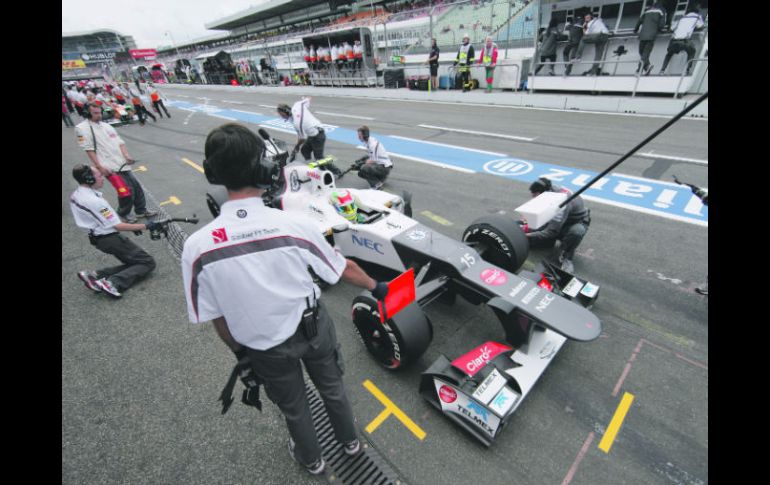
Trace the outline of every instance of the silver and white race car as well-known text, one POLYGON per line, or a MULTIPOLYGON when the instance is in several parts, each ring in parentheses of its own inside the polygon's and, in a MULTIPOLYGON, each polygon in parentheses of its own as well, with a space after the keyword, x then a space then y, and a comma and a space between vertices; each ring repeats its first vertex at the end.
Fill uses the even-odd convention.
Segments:
MULTIPOLYGON (((493 310, 504 330, 504 343, 486 342, 452 361, 443 355, 422 374, 420 391, 424 398, 488 447, 567 339, 590 342, 601 334, 601 322, 589 309, 598 296, 599 287, 544 261, 533 271, 519 271, 529 253, 528 241, 519 223, 509 216, 500 214, 481 217, 466 228, 459 242, 411 218, 410 194, 398 195, 376 190, 347 188, 355 199, 359 214, 357 221, 350 221, 341 215, 332 202, 332 193, 337 190, 334 174, 322 167, 287 161, 285 145, 259 130, 267 145, 265 159, 276 161, 277 171, 273 186, 265 194, 265 205, 307 215, 332 245, 381 279, 396 276, 408 271, 414 274, 414 300, 393 315, 365 290, 352 303, 353 323, 368 351, 380 364, 389 369, 396 369, 417 361, 432 341, 433 327, 423 308, 435 301, 454 303, 456 295, 476 305, 485 304, 493 310)), ((226 197, 225 189, 215 186, 207 195, 208 206, 216 218, 226 197)))

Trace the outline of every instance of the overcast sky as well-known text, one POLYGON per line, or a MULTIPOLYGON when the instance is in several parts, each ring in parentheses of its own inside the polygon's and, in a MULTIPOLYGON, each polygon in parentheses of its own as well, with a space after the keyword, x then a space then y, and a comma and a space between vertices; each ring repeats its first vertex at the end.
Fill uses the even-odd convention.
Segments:
POLYGON ((99 29, 113 29, 124 35, 133 36, 138 48, 153 48, 172 45, 171 37, 178 44, 186 43, 196 38, 226 32, 207 30, 203 25, 267 1, 267 0, 125 0, 102 2, 95 2, 91 0, 62 0, 62 33, 69 33, 99 29))

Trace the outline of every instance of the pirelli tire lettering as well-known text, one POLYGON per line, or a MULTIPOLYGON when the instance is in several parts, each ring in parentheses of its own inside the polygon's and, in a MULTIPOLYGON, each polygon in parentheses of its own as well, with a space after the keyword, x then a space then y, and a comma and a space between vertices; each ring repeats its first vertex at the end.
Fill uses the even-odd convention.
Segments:
POLYGON ((497 214, 477 218, 464 232, 461 240, 474 246, 484 260, 512 273, 516 272, 524 264, 529 252, 529 243, 520 226, 509 216, 497 214))
POLYGON ((373 298, 370 292, 366 291, 355 297, 352 306, 352 319, 358 334, 367 349, 379 364, 388 369, 395 370, 418 359, 428 347, 432 339, 432 325, 416 301, 403 309, 396 315, 382 323, 377 300, 373 298))

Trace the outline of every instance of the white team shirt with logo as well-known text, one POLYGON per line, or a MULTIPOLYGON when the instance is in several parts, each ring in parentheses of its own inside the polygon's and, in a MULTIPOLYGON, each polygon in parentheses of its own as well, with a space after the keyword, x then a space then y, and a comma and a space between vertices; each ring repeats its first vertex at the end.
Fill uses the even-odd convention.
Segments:
POLYGON ((294 127, 300 138, 304 139, 309 137, 316 136, 319 128, 322 128, 322 124, 309 110, 309 106, 310 100, 306 98, 295 103, 291 108, 294 127))
POLYGON ((678 21, 673 34, 673 39, 678 40, 690 39, 693 33, 696 28, 700 28, 705 25, 701 16, 696 12, 690 12, 684 16, 678 21))
POLYGON ((367 144, 368 157, 375 162, 386 167, 391 167, 393 164, 389 157, 389 156, 383 145, 374 137, 370 136, 368 139, 367 144))
POLYGON ((76 134, 78 145, 85 151, 91 151, 95 150, 94 141, 94 136, 98 145, 96 148, 96 155, 102 165, 113 171, 117 171, 126 161, 120 149, 120 145, 126 144, 112 126, 104 122, 95 123, 89 120, 85 120, 76 126, 76 134), (93 127, 93 135, 90 128, 93 127))
POLYGON ((95 190, 93 188, 80 186, 70 195, 70 205, 75 221, 78 226, 91 232, 96 235, 103 235, 117 232, 113 227, 121 222, 115 211, 106 200, 102 197, 102 193, 95 190))
POLYGON ((182 268, 189 318, 192 323, 200 323, 224 316, 231 334, 236 341, 253 349, 264 350, 279 345, 294 334, 299 324, 303 310, 307 307, 306 298, 320 297, 321 293, 308 270, 309 265, 320 278, 331 284, 338 281, 346 265, 346 259, 327 242, 312 221, 301 216, 266 207, 259 197, 228 201, 222 205, 220 215, 210 223, 190 236, 185 243, 182 256, 182 268))

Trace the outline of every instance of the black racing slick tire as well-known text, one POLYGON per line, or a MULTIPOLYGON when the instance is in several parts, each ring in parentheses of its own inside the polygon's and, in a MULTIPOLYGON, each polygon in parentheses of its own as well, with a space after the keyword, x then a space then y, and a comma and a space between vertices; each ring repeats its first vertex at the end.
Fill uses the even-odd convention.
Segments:
POLYGON ((416 301, 404 308, 393 317, 387 320, 384 324, 380 322, 380 314, 377 300, 366 290, 355 298, 352 305, 352 317, 356 330, 368 351, 380 365, 388 369, 394 370, 414 362, 423 354, 431 342, 433 333, 431 323, 416 301))
POLYGON ((529 243, 524 232, 514 219, 507 215, 495 214, 482 217, 476 220, 464 231, 462 241, 473 244, 484 260, 514 274, 527 259, 529 252, 529 243))

